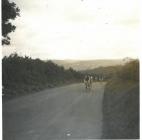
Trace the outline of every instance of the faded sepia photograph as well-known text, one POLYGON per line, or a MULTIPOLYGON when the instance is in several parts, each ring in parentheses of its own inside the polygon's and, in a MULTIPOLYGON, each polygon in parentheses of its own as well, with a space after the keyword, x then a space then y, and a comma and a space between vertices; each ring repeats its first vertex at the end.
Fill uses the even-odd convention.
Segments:
POLYGON ((140 50, 140 0, 1 0, 1 27, 2 33, 1 38, 2 58, 1 56, 2 76, 2 127, 2 140, 83 140, 106 139, 140 139, 140 102, 139 95, 140 91, 139 80, 140 70, 139 72, 140 50))

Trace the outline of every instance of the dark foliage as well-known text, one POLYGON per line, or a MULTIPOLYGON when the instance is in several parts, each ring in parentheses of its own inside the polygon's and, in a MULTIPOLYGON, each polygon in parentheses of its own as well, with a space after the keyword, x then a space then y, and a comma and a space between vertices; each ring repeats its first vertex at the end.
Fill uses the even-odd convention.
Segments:
POLYGON ((62 85, 60 84, 75 82, 79 81, 82 77, 82 75, 78 72, 74 70, 71 68, 67 70, 64 69, 64 67, 56 65, 51 61, 44 62, 39 59, 32 59, 26 56, 25 57, 21 57, 16 54, 13 54, 8 57, 4 57, 2 61, 2 81, 4 88, 5 93, 10 94, 17 94, 17 91, 22 92, 26 92, 34 90, 39 90, 43 88, 52 87, 58 85, 62 85), (22 90, 24 89, 25 91, 22 90))
POLYGON ((10 37, 7 35, 12 32, 16 29, 16 26, 11 24, 10 20, 14 20, 17 16, 19 16, 20 9, 19 11, 19 9, 14 2, 10 2, 7 0, 2 0, 2 37, 3 35, 2 44, 5 45, 3 44, 8 45, 10 44, 10 37))
POLYGON ((139 81, 139 61, 137 60, 132 60, 130 61, 123 66, 120 70, 117 70, 117 76, 121 79, 126 80, 139 81))

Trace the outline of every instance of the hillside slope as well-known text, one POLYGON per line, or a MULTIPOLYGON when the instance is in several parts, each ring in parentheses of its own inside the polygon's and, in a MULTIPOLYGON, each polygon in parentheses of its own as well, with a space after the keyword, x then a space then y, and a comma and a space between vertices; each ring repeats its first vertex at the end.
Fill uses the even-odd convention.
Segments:
POLYGON ((106 86, 104 95, 103 106, 103 123, 104 121, 103 128, 103 134, 102 138, 109 139, 138 139, 139 137, 139 84, 135 82, 125 81, 112 81, 114 82, 109 82, 106 86))

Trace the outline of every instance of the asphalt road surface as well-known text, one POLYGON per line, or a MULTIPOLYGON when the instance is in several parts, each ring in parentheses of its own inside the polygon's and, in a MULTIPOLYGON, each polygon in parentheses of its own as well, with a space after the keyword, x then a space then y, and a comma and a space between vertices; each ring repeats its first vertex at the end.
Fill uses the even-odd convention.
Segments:
POLYGON ((10 100, 4 103, 3 104, 3 140, 50 140, 79 139, 97 139, 101 138, 102 132, 102 102, 105 82, 101 82, 99 83, 94 83, 91 90, 85 90, 84 85, 82 84, 74 84, 62 87, 52 89, 48 89, 37 93, 15 99, 10 100))

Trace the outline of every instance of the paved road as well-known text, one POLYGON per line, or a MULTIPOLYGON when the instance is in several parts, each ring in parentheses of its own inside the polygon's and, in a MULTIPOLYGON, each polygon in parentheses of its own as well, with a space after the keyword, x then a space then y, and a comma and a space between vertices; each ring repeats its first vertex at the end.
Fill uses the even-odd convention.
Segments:
POLYGON ((94 83, 92 90, 85 90, 83 84, 74 84, 62 87, 52 89, 48 89, 41 92, 11 100, 7 102, 3 103, 3 139, 6 140, 50 140, 55 139, 53 140, 74 139, 100 139, 102 132, 102 103, 104 88, 105 83, 94 83))

